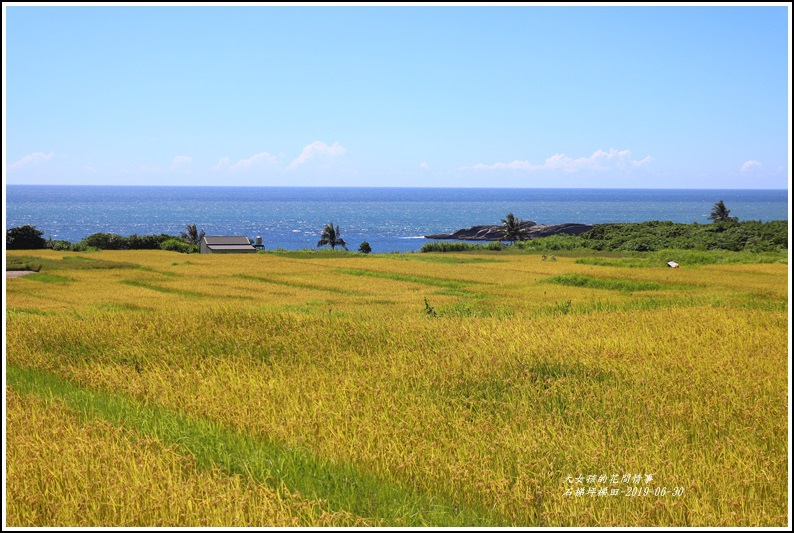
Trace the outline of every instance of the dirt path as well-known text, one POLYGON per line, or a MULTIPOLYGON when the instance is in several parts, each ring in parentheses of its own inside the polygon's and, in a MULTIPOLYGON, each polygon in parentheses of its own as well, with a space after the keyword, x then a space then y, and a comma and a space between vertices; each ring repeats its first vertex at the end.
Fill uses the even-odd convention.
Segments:
POLYGON ((26 275, 36 273, 35 271, 24 270, 20 270, 18 271, 6 271, 6 278, 16 278, 26 276, 26 275))

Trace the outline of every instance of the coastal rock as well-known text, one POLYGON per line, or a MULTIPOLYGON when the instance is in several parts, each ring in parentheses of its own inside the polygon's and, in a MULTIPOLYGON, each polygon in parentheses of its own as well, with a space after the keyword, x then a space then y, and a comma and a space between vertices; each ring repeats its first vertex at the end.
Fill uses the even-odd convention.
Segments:
MULTIPOLYGON (((425 236, 425 238, 432 239, 478 240, 495 241, 500 239, 502 225, 479 225, 464 229, 460 229, 450 234, 438 234, 425 236)), ((531 231, 531 228, 536 226, 535 221, 524 221, 520 227, 531 231)))
MULTIPOLYGON (((442 240, 449 239, 458 240, 489 241, 499 241, 502 235, 502 225, 479 225, 457 230, 449 234, 434 234, 425 236, 425 238, 442 240)), ((550 225, 538 224, 533 221, 524 221, 521 227, 527 230, 530 239, 558 234, 577 235, 592 229, 594 225, 574 223, 567 223, 555 225, 550 225)))
POLYGON ((593 229, 596 225, 576 223, 562 223, 564 224, 552 225, 537 225, 530 229, 530 238, 544 237, 557 234, 572 235, 577 235, 593 229))

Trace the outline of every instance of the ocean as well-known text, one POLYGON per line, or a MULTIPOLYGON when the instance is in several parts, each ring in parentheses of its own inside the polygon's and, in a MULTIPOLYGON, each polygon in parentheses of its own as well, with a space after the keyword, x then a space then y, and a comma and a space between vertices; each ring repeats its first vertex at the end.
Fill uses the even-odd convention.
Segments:
POLYGON ((195 224, 209 235, 245 235, 251 238, 262 236, 266 249, 298 249, 315 247, 325 224, 333 221, 351 250, 357 250, 361 241, 368 241, 375 253, 416 251, 427 241, 424 235, 450 232, 475 225, 497 224, 511 211, 518 218, 544 224, 630 222, 665 220, 684 223, 709 223, 708 215, 715 202, 723 200, 733 216, 743 220, 788 220, 788 190, 564 189, 386 188, 226 187, 81 186, 6 185, 6 228, 30 224, 45 232, 45 238, 60 239, 76 242, 93 233, 102 232, 124 235, 162 233, 177 235, 189 224, 195 224))

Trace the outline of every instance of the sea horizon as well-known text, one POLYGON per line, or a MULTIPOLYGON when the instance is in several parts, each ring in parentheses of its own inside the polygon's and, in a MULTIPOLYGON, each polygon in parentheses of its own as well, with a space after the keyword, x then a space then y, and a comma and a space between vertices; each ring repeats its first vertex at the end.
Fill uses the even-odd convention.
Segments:
POLYGON ((94 233, 115 233, 123 236, 166 233, 177 236, 188 225, 195 224, 209 235, 244 235, 252 239, 262 235, 266 249, 294 249, 315 248, 324 225, 331 222, 340 227, 342 237, 354 251, 365 240, 375 252, 417 252, 426 241, 425 235, 446 234, 476 225, 500 224, 507 213, 514 213, 517 218, 543 224, 581 223, 586 224, 661 221, 709 223, 708 214, 715 203, 722 200, 739 220, 789 220, 788 189, 673 189, 441 187, 357 187, 154 185, 62 185, 10 184, 6 186, 6 228, 30 224, 45 232, 45 238, 76 242, 94 233))
POLYGON ((442 189, 465 189, 488 190, 492 189, 507 190, 621 190, 674 191, 788 191, 788 188, 709 188, 697 187, 693 188, 675 187, 508 187, 492 186, 488 187, 476 186, 445 186, 441 185, 425 186, 356 185, 223 185, 215 184, 211 185, 179 184, 74 184, 5 183, 4 187, 87 187, 110 188, 138 187, 167 188, 255 188, 308 189, 442 189))

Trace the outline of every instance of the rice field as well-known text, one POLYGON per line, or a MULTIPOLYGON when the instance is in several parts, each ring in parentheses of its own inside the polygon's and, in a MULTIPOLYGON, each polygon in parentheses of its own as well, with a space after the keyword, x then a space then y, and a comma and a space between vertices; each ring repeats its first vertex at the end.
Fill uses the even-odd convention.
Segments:
POLYGON ((582 261, 581 254, 547 259, 537 254, 494 252, 443 254, 314 254, 188 255, 162 251, 72 252, 7 252, 7 260, 41 264, 41 272, 6 281, 6 526, 784 526, 788 524, 788 264, 774 263, 627 267, 614 260, 582 261))

